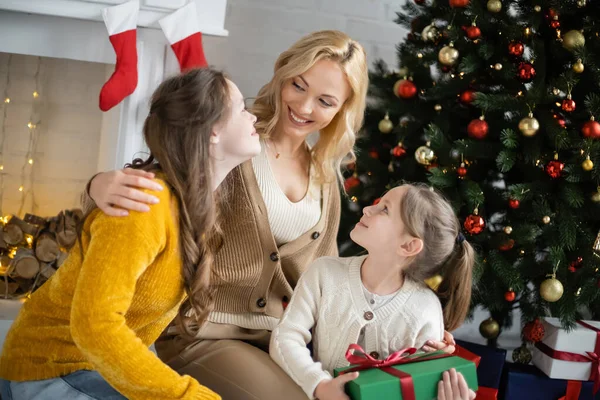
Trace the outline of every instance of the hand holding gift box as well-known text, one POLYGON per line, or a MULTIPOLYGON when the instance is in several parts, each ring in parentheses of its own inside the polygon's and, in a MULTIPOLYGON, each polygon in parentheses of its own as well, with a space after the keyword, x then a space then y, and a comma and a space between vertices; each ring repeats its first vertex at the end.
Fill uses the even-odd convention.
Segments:
POLYGON ((533 354, 533 363, 551 378, 584 381, 590 380, 594 382, 594 394, 600 389, 600 321, 578 321, 576 328, 571 333, 561 328, 560 321, 556 318, 546 318, 542 321, 546 333, 544 339, 536 344, 533 354))
POLYGON ((478 389, 475 363, 471 361, 445 353, 441 351, 422 354, 415 354, 417 349, 413 348, 403 349, 392 354, 384 360, 378 360, 365 353, 359 345, 351 344, 345 356, 352 365, 349 367, 339 368, 334 371, 336 376, 351 372, 360 371, 359 377, 346 384, 346 391, 352 400, 377 400, 381 399, 392 400, 430 400, 437 397, 438 389, 438 382, 442 380, 443 372, 454 369, 463 375, 469 388, 474 391, 478 389))

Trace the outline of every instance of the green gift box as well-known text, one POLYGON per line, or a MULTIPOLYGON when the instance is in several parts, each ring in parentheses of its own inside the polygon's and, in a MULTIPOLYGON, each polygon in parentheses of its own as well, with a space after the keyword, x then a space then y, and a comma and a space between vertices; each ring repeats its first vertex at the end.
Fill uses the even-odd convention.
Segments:
MULTIPOLYGON (((346 392, 352 400, 430 400, 437 399, 438 383, 442 378, 443 372, 453 368, 463 375, 470 389, 477 391, 478 387, 476 365, 471 361, 455 356, 426 360, 420 360, 418 356, 411 362, 382 368, 376 367, 359 371, 359 377, 346 384, 346 392), (408 386, 412 385, 414 389, 414 397, 410 394, 402 393, 400 378, 385 370, 391 370, 401 371, 400 375, 404 375, 408 386)), ((353 369, 357 365, 352 365, 347 367, 335 369, 334 373, 336 377, 343 371, 353 369)))

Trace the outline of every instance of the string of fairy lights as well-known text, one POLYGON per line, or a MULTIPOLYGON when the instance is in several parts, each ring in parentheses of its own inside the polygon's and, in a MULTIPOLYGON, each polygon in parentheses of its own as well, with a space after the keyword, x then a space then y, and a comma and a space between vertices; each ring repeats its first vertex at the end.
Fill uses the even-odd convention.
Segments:
MULTIPOLYGON (((22 216, 25 211, 27 201, 30 197, 30 212, 34 213, 37 208, 34 188, 35 174, 34 166, 37 146, 39 136, 38 132, 41 122, 39 111, 39 107, 41 103, 40 88, 40 73, 42 62, 42 58, 37 56, 37 61, 36 70, 33 78, 35 88, 32 94, 33 99, 29 118, 26 124, 28 131, 28 138, 27 149, 24 158, 24 162, 21 168, 18 190, 20 193, 20 205, 16 215, 22 216)), ((5 223, 9 222, 7 216, 2 217, 7 212, 4 208, 5 180, 8 174, 5 168, 5 142, 7 126, 7 117, 9 109, 15 102, 11 100, 11 71, 12 55, 9 54, 7 58, 7 70, 3 95, 3 102, 2 121, 0 131, 0 219, 5 223)))

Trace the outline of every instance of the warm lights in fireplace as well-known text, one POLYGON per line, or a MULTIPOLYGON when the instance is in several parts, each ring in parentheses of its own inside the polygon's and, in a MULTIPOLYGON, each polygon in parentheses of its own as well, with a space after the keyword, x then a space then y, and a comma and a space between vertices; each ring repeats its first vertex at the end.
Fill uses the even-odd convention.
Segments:
POLYGON ((39 97, 39 93, 36 91, 34 91, 33 94, 33 98, 37 98, 39 97))
POLYGON ((10 97, 9 99, 8 97, 4 99, 4 103, 8 103, 6 104, 10 103, 10 97))

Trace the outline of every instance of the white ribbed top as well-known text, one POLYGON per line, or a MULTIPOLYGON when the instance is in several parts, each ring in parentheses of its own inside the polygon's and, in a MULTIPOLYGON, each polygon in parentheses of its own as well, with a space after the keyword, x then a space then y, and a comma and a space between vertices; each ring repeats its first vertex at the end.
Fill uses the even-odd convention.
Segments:
POLYGON ((278 184, 269 162, 265 142, 261 141, 262 150, 260 154, 253 158, 252 163, 259 187, 262 194, 267 211, 270 225, 277 246, 293 241, 317 224, 321 216, 321 188, 316 188, 311 177, 308 191, 304 198, 297 202, 290 201, 278 184))

